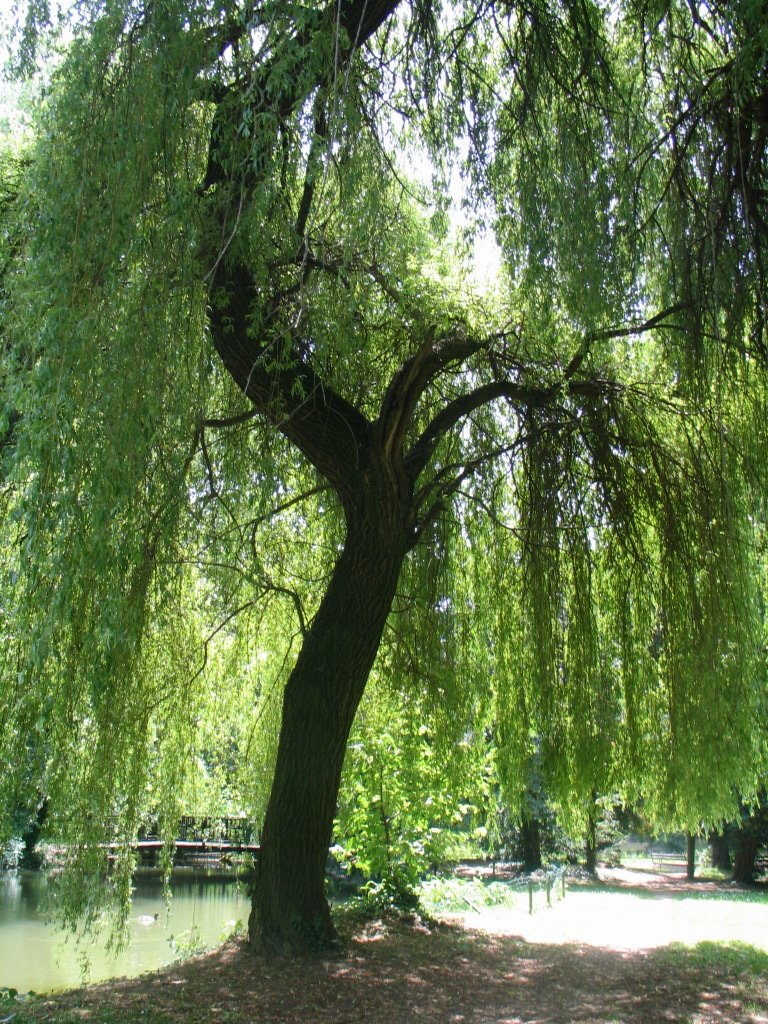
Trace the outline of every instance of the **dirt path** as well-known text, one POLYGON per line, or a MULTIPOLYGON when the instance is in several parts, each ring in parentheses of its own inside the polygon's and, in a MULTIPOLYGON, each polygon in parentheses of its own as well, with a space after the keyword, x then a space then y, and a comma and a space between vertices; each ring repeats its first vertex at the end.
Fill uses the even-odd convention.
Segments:
MULTIPOLYGON (((238 943, 157 974, 98 986, 22 1008, 13 1024, 44 1021, 60 1024, 320 1024, 590 1024, 768 1024, 768 957, 746 976, 737 957, 703 957, 649 948, 627 948, 615 942, 626 931, 644 937, 643 926, 625 914, 640 901, 659 912, 666 905, 663 879, 644 889, 610 895, 614 921, 586 920, 576 890, 559 906, 535 916, 526 929, 517 921, 488 918, 477 922, 483 929, 469 928, 470 918, 432 928, 405 923, 371 923, 350 938, 342 955, 278 963, 254 957, 238 943), (563 942, 563 934, 580 922, 578 943, 563 942)), ((768 919, 766 904, 757 906, 768 919)))
POLYGON ((715 915, 711 903, 701 897, 727 895, 731 890, 724 883, 687 881, 678 875, 604 868, 600 879, 607 884, 605 893, 570 884, 566 900, 555 902, 551 909, 530 915, 523 910, 494 909, 451 916, 466 927, 498 935, 513 935, 532 943, 573 943, 615 950, 637 951, 654 949, 674 943, 693 945, 705 941, 744 942, 768 952, 768 906, 764 903, 721 902, 715 915))

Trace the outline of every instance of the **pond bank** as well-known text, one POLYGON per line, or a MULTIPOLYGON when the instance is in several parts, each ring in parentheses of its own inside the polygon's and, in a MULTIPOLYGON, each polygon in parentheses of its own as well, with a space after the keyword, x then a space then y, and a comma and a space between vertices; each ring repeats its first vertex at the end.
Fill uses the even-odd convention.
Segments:
POLYGON ((77 986, 83 979, 83 954, 87 954, 89 965, 85 977, 92 981, 121 976, 134 976, 165 965, 190 948, 205 948, 216 945, 241 922, 247 919, 249 906, 247 894, 233 873, 184 869, 171 876, 171 901, 166 905, 161 875, 156 871, 138 871, 134 877, 134 893, 129 926, 130 942, 127 948, 114 956, 108 954, 101 943, 79 948, 72 939, 46 923, 43 907, 48 880, 44 871, 18 871, 0 874, 0 988, 13 988, 19 991, 49 992, 77 986))

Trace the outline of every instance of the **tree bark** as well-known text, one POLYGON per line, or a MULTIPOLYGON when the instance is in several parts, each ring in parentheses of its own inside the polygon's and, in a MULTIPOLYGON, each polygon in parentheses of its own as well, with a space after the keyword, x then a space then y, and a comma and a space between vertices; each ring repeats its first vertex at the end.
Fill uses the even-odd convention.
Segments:
POLYGON ((723 870, 730 871, 732 866, 730 852, 726 836, 716 831, 712 831, 709 836, 709 840, 711 851, 711 858, 713 867, 723 870))
POLYGON ((756 870, 755 863, 759 842, 756 837, 739 833, 738 844, 734 854, 733 867, 733 880, 742 883, 749 883, 754 881, 756 870))
POLYGON ((48 798, 43 798, 38 805, 22 836, 24 848, 21 860, 21 866, 28 869, 38 869, 44 857, 36 850, 40 834, 48 816, 48 798))
POLYGON ((686 862, 686 876, 688 880, 693 880, 695 875, 695 864, 696 838, 693 833, 687 831, 686 836, 687 849, 686 862))
POLYGON ((585 867, 589 874, 593 876, 597 875, 597 850, 596 823, 594 817, 590 815, 585 843, 585 867))
POLYGON ((520 826, 520 840, 523 869, 528 872, 542 869, 541 848, 541 837, 539 823, 534 816, 523 816, 520 826))
POLYGON ((286 687, 274 781, 266 813, 249 925, 250 946, 272 955, 292 955, 331 945, 336 938, 324 889, 324 875, 348 735, 376 655, 408 545, 405 514, 384 473, 375 472, 363 485, 363 502, 348 515, 348 531, 345 545, 317 614, 310 627, 286 687))

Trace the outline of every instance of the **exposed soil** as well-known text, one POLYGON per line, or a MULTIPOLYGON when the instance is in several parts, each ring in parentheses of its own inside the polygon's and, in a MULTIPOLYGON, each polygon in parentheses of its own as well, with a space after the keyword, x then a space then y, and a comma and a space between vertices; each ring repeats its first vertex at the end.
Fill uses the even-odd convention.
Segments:
MULTIPOLYGON (((579 942, 560 935, 570 916, 577 917, 578 887, 564 902, 529 919, 537 934, 514 934, 514 920, 499 910, 433 926, 410 922, 371 922, 348 938, 344 952, 332 957, 320 955, 299 961, 270 961, 251 955, 242 944, 233 942, 214 952, 142 978, 114 982, 40 1001, 19 1011, 18 1021, 151 1022, 155 1024, 388 1024, 631 1024, 768 1024, 768 954, 763 976, 743 975, 737 960, 672 954, 668 950, 612 943, 611 937, 632 932, 635 924, 622 905, 613 913, 606 942, 601 945, 600 924, 582 918, 579 942)), ((636 905, 659 908, 685 882, 657 877, 613 876, 610 887, 624 886, 636 905)), ((740 904, 740 909, 762 913, 762 948, 768 946, 768 908, 763 904, 740 904)), ((701 904, 698 900, 677 901, 677 906, 701 904)), ((634 932, 642 941, 644 925, 634 932)), ((694 883, 697 893, 707 883, 694 883)), ((698 934, 686 941, 701 942, 698 934)))

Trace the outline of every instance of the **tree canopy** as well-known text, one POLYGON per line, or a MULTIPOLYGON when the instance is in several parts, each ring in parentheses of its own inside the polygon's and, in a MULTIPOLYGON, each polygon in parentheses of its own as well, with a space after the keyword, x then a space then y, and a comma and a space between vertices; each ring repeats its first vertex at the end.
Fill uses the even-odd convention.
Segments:
POLYGON ((321 880, 335 815, 353 829, 354 793, 374 786, 376 754, 402 759, 401 784, 416 803, 423 780, 455 811, 470 789, 519 801, 534 749, 549 791, 579 822, 596 791, 642 802, 657 823, 689 827, 730 817, 766 775, 765 560, 768 175, 768 28, 759 2, 500 0, 340 0, 318 5, 252 0, 84 0, 52 42, 46 5, 29 3, 14 38, 16 74, 30 74, 45 42, 45 78, 24 145, 5 139, 0 217, 3 376, 0 712, 1 812, 46 798, 50 827, 69 847, 68 913, 97 912, 100 897, 125 902, 132 863, 131 841, 144 814, 158 814, 168 837, 188 802, 214 796, 265 821, 250 933, 255 946, 283 952, 332 935, 321 880), (468 268, 472 231, 492 233, 502 252, 496 288, 478 289, 468 268), (95 890, 106 836, 124 842, 116 871, 95 890), (460 179, 465 238, 450 210, 460 179))

